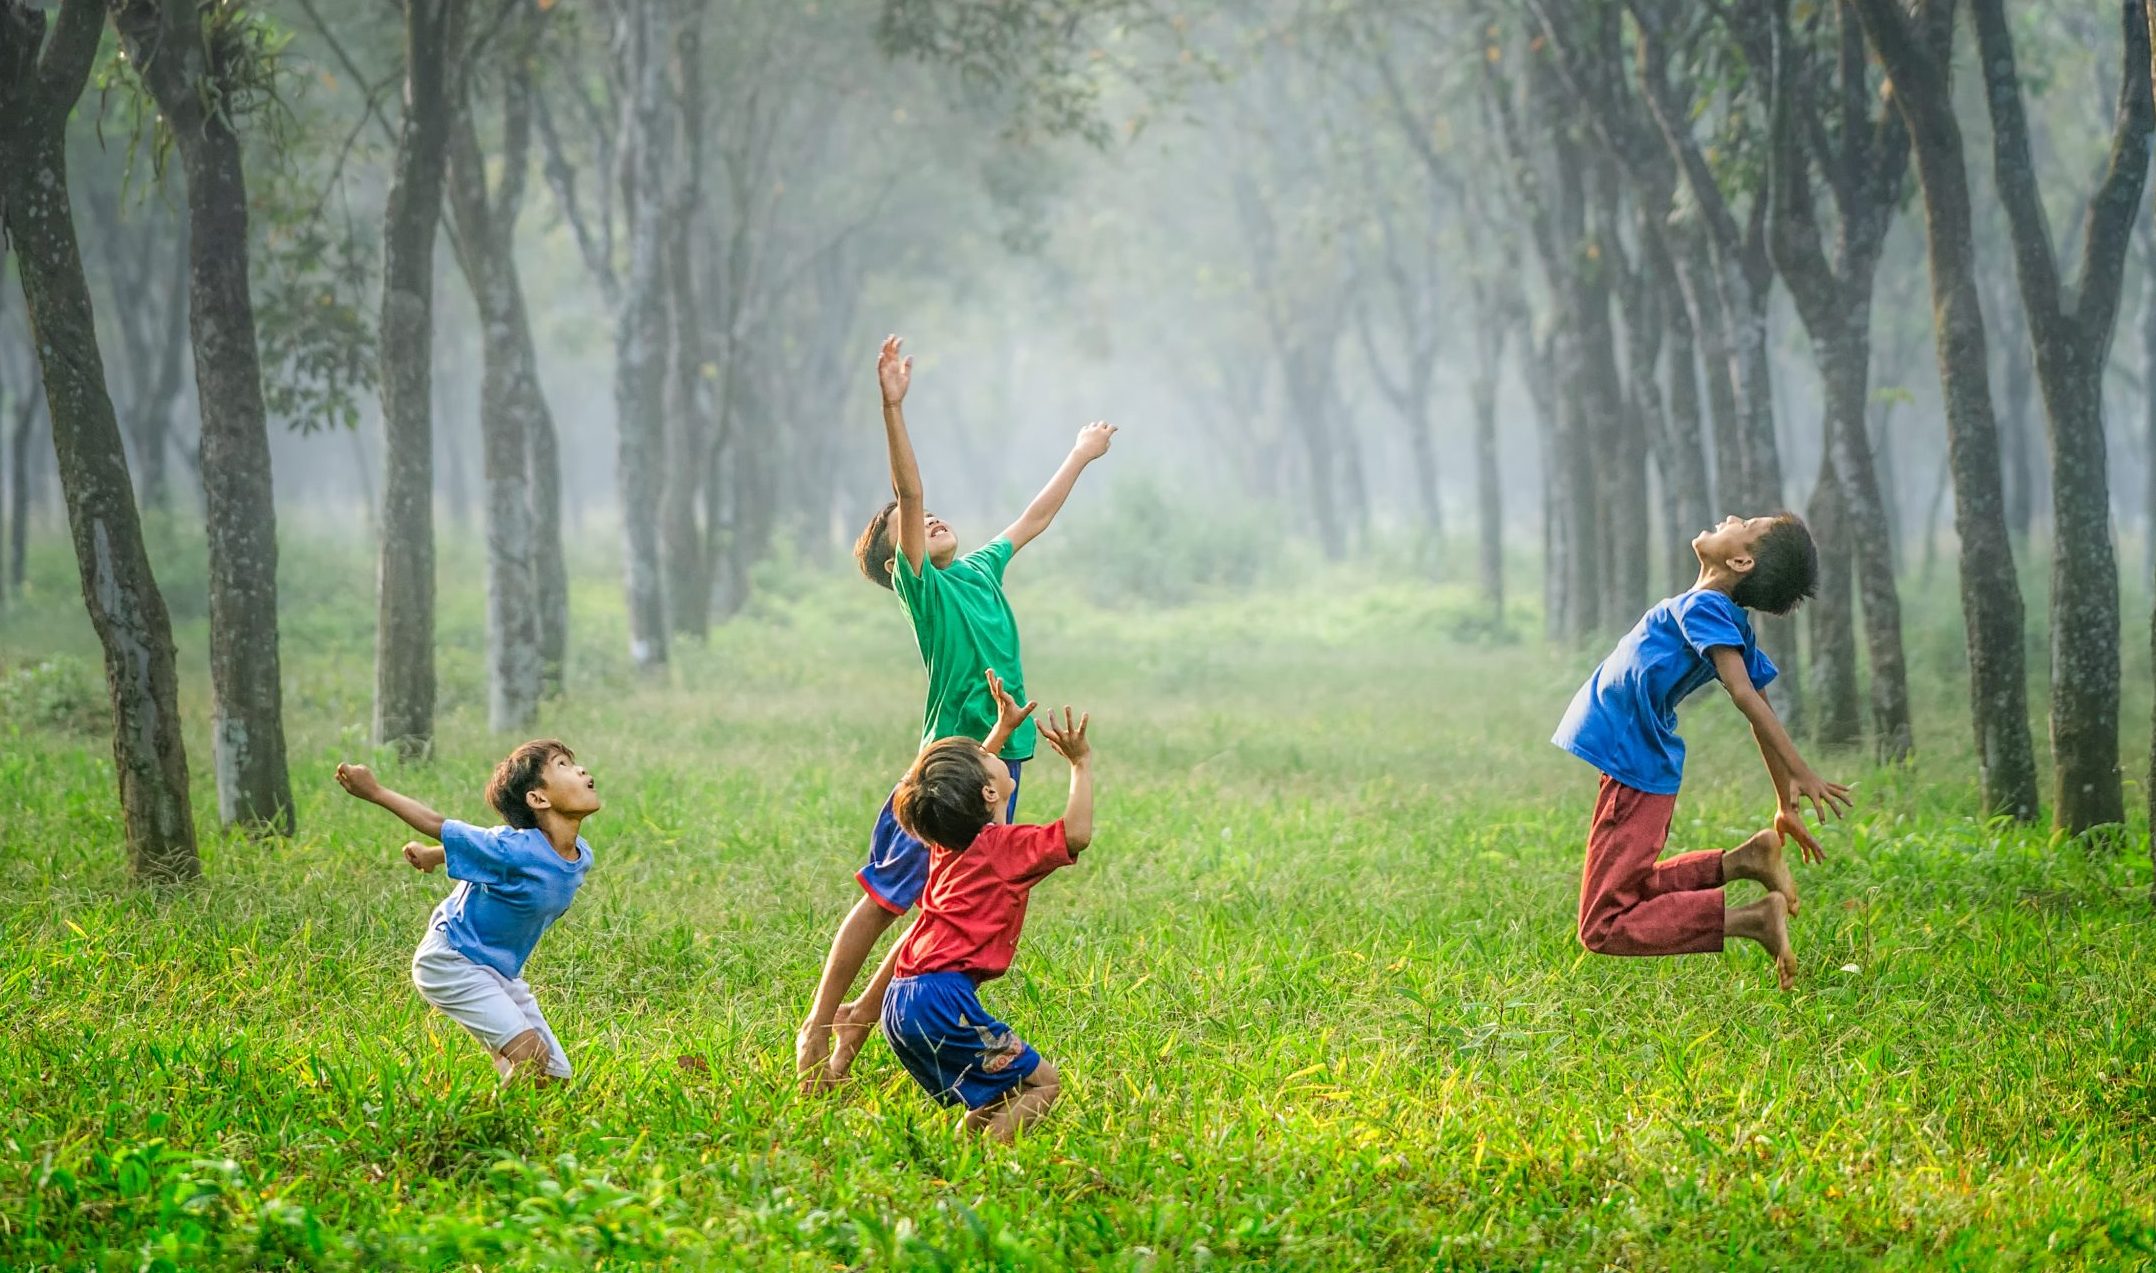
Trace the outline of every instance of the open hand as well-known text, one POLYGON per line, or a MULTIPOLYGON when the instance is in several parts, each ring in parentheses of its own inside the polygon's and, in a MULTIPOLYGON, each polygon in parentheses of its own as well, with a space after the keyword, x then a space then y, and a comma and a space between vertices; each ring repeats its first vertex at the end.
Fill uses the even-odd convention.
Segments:
POLYGON ((1062 709, 1062 720, 1058 723, 1056 711, 1052 710, 1038 722, 1039 734, 1049 745, 1075 767, 1088 761, 1091 753, 1087 736, 1090 714, 1076 714, 1071 707, 1067 706, 1062 709))
POLYGON ((1799 847, 1802 860, 1807 863, 1817 863, 1823 861, 1824 855, 1821 844, 1804 821, 1801 811, 1793 804, 1785 803, 1778 809, 1773 822, 1773 829, 1786 840, 1794 841, 1799 847))
POLYGON ((405 859, 414 869, 429 874, 444 863, 445 854, 441 846, 412 841, 405 844, 402 851, 405 859))
POLYGON ((335 772, 336 779, 347 792, 356 797, 366 800, 373 801, 377 799, 382 789, 379 782, 367 766, 340 762, 335 772))
POLYGON ((1033 714, 1037 707, 1037 701, 1028 701, 1021 706, 1008 691, 1000 678, 992 668, 985 671, 986 682, 998 709, 997 730, 1007 735, 1013 732, 1033 714))
POLYGON ((901 356, 902 339, 892 334, 883 343, 879 352, 877 371, 884 404, 888 406, 897 405, 903 401, 910 386, 910 377, 913 359, 909 356, 901 356))
POLYGON ((1794 807, 1799 799, 1809 802, 1815 815, 1822 823, 1830 817, 1839 818, 1853 805, 1848 785, 1825 782, 1808 769, 1790 775, 1790 791, 1784 794, 1782 804, 1786 807, 1794 807))
POLYGON ((1113 437, 1118 431, 1117 427, 1104 421, 1095 421, 1085 426, 1079 431, 1073 452, 1088 462, 1100 458, 1108 452, 1113 437))

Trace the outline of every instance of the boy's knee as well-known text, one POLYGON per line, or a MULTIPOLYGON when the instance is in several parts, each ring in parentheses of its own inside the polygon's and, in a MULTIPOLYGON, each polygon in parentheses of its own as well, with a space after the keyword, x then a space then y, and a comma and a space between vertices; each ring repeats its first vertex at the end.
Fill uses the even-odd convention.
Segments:
POLYGON ((1053 1101, 1060 1092, 1060 1076, 1052 1063, 1043 1058, 1021 1084, 1022 1090, 1035 1094, 1044 1101, 1053 1101))
POLYGON ((1594 912, 1581 921, 1578 932, 1579 941, 1583 947, 1591 953, 1602 954, 1614 954, 1614 913, 1594 912))

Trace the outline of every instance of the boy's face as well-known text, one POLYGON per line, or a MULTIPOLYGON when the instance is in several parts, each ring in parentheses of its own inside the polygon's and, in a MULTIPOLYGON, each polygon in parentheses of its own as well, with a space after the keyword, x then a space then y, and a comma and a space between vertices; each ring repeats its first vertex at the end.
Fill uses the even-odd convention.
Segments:
POLYGON ((1754 550, 1759 541, 1773 526, 1775 519, 1771 517, 1740 518, 1732 515, 1715 527, 1696 536, 1692 543, 1695 553, 1703 566, 1722 566, 1741 573, 1749 571, 1754 563, 1754 550))
POLYGON ((527 796, 527 803, 536 810, 550 808, 565 816, 578 819, 596 812, 602 807, 602 802, 596 791, 595 781, 587 770, 566 754, 556 753, 548 763, 539 782, 527 796))
POLYGON ((1008 765, 984 746, 979 750, 991 779, 984 789, 984 796, 988 800, 992 823, 1001 824, 1005 822, 1011 796, 1016 787, 1016 781, 1011 777, 1008 765))
POLYGON ((928 553, 931 562, 939 568, 948 566, 957 555, 958 540, 948 524, 934 514, 925 514, 928 553))

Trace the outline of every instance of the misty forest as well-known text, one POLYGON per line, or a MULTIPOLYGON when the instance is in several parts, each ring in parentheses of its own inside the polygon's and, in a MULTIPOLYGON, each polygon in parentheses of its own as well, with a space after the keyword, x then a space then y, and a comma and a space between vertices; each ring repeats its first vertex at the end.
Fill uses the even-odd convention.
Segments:
POLYGON ((0 1265, 10 1269, 2143 1267, 2156 1260, 2152 625, 2156 572, 2156 214, 2149 199, 2155 3, 2131 0, 0 0, 0 1265), (1566 740, 1633 692, 1665 789, 1566 740), (1703 936, 1641 928, 1684 903, 1703 936), (947 994, 965 1037, 920 1033, 947 994), (1801 565, 1808 600, 1755 601, 1801 565))

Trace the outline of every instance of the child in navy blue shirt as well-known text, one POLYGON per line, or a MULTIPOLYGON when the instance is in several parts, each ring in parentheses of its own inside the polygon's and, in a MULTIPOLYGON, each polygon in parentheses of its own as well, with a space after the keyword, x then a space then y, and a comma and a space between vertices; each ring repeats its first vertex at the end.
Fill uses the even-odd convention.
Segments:
POLYGON ((1719 951, 1730 935, 1756 941, 1773 957, 1782 989, 1792 986, 1796 967, 1786 921, 1798 908, 1797 887, 1780 851, 1784 836, 1797 839, 1807 862, 1820 860, 1821 847, 1802 819, 1799 801, 1808 801, 1822 820, 1850 807, 1848 787, 1820 780, 1798 751, 1761 692, 1778 671, 1758 646, 1746 610, 1785 615, 1816 588, 1817 554, 1808 529, 1793 513, 1771 517, 1731 518, 1692 541, 1701 569, 1693 589, 1652 607, 1576 693, 1552 741, 1602 771, 1601 786, 1587 847, 1579 914, 1579 939, 1592 952, 1614 955, 1666 955, 1719 951), (1778 809, 1772 824, 1733 850, 1692 852, 1657 862, 1671 824, 1686 753, 1675 730, 1677 704, 1713 679, 1719 681, 1749 722, 1775 789, 1778 809), (1725 910, 1721 887, 1730 879, 1753 879, 1770 889, 1760 902, 1725 910))
POLYGON ((488 1049, 504 1082, 524 1075, 536 1083, 566 1079, 573 1072, 564 1052, 521 976, 523 967, 545 930, 568 908, 591 865, 591 849, 577 833, 582 820, 602 807, 592 776, 560 741, 538 740, 519 745, 494 771, 485 795, 509 825, 485 828, 450 819, 413 799, 383 787, 366 766, 339 764, 336 779, 350 794, 384 807, 439 845, 408 842, 402 852, 412 868, 430 873, 440 866, 458 885, 435 909, 412 963, 413 982, 428 1002, 467 1029, 488 1049))

